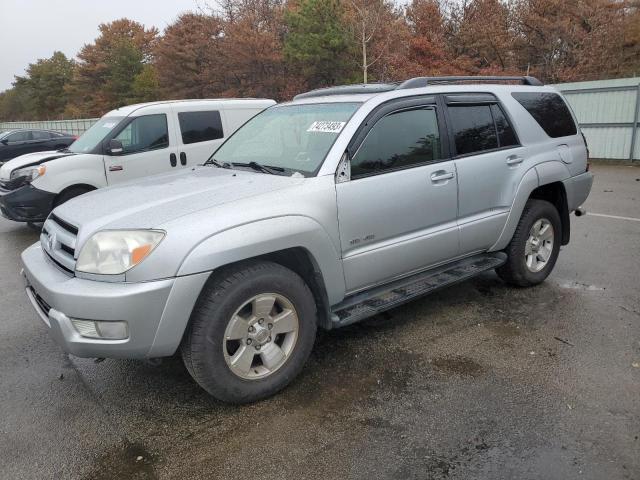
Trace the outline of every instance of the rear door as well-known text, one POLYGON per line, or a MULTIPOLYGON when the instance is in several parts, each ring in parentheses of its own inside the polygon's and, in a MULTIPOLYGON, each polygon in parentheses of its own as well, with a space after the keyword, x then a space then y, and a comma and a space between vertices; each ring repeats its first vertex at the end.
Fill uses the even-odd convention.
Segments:
POLYGON ((458 94, 444 96, 447 107, 447 117, 450 130, 451 146, 458 176, 458 185, 460 244, 462 254, 467 254, 488 249, 496 242, 504 226, 522 176, 529 169, 526 148, 521 146, 512 123, 497 98, 490 94, 458 94))
POLYGON ((177 149, 174 125, 174 119, 170 111, 164 111, 131 117, 129 121, 123 125, 113 138, 121 142, 123 147, 123 152, 118 154, 105 153, 105 167, 108 185, 110 184, 165 172, 176 168, 177 163, 177 149))
POLYGON ((222 142, 225 136, 224 115, 221 105, 213 102, 199 105, 191 102, 175 103, 173 107, 176 118, 176 133, 178 144, 179 169, 204 163, 222 142))
POLYGON ((448 157, 443 119, 433 97, 421 99, 405 100, 383 107, 381 113, 364 121, 364 131, 356 135, 355 152, 351 160, 351 176, 349 180, 336 185, 339 223, 345 279, 348 291, 352 292, 389 281, 449 260, 458 255, 458 234, 456 222, 457 204, 457 190, 455 164, 448 157), (358 137, 364 137, 360 146, 358 137))

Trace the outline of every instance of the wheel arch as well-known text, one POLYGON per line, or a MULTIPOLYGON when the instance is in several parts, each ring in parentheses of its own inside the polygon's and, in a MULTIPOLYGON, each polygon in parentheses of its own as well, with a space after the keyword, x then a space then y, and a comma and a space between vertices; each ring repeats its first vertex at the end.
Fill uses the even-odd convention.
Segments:
POLYGON ((55 197, 53 202, 54 208, 59 205, 59 200, 62 196, 70 191, 75 189, 79 189, 84 190, 84 193, 86 193, 97 189, 98 188, 90 184, 82 183, 75 183, 77 184, 72 184, 62 189, 55 197))

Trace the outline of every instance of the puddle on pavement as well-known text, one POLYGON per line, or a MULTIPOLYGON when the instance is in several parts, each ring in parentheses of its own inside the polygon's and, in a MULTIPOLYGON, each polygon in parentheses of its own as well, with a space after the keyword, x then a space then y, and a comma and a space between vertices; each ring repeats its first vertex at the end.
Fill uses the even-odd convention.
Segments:
POLYGON ((437 368, 446 373, 465 376, 471 376, 475 377, 485 372, 485 368, 475 361, 467 357, 461 356, 443 356, 432 359, 431 363, 437 368))
POLYGON ((604 291, 606 287, 601 287, 594 285, 579 282, 575 281, 559 281, 558 285, 564 289, 580 290, 589 291, 604 291))
POLYGON ((153 463, 153 458, 142 445, 127 442, 124 446, 118 447, 108 451, 98 458, 90 472, 85 477, 86 480, 108 480, 117 479, 148 480, 157 479, 153 463))

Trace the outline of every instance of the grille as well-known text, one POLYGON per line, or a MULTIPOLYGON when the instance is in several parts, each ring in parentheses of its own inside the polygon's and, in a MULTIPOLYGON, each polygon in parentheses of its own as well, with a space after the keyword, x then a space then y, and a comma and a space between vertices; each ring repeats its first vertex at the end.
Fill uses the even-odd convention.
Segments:
POLYGON ((73 274, 75 267, 75 257, 76 237, 78 232, 78 228, 54 214, 51 214, 44 224, 41 235, 40 240, 43 249, 50 259, 63 271, 68 274, 73 274))

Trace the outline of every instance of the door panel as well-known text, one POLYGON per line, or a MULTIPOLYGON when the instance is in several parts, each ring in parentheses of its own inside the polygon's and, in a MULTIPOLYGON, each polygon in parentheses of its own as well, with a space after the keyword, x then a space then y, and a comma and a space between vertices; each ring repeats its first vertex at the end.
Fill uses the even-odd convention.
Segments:
POLYGON ((350 292, 385 282, 451 259, 458 255, 457 206, 457 185, 454 161, 439 161, 444 157, 436 106, 419 104, 386 113, 370 128, 351 161, 351 181, 336 184, 339 222, 346 286, 350 292))
POLYGON ((338 212, 345 279, 348 291, 353 291, 386 281, 456 257, 459 252, 456 218, 457 208, 457 189, 454 163, 450 161, 441 163, 397 171, 356 180, 337 185, 338 212), (441 171, 453 172, 454 178, 432 181, 431 176, 441 171))
POLYGON ((174 160, 176 152, 176 142, 172 115, 162 113, 136 117, 114 138, 122 142, 124 149, 123 154, 115 155, 105 155, 105 167, 108 185, 137 178, 161 173, 174 169, 174 160))

